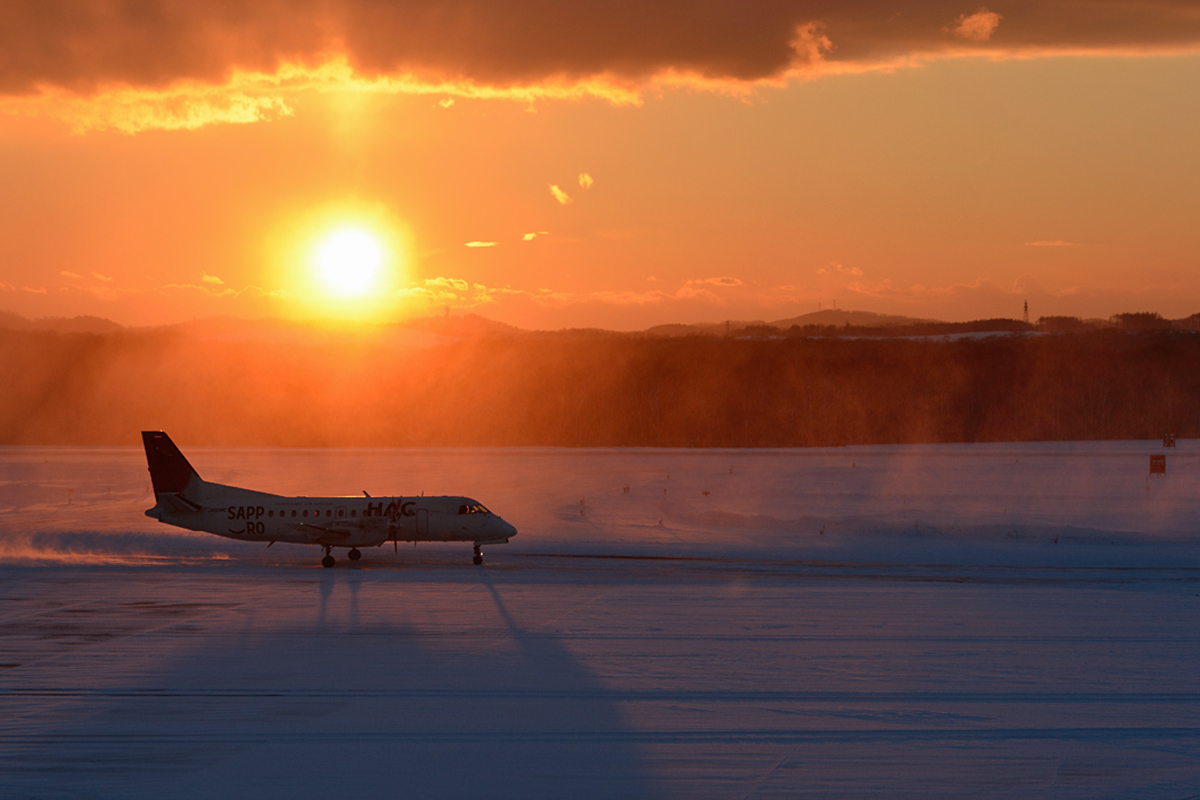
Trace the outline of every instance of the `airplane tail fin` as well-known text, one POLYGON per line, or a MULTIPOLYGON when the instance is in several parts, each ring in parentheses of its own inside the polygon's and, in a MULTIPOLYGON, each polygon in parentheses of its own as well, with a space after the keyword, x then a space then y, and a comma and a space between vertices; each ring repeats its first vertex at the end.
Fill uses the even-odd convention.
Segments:
POLYGON ((185 488, 193 476, 200 478, 196 472, 167 434, 161 431, 143 431, 142 436, 153 487, 156 497, 165 494, 177 494, 185 488))

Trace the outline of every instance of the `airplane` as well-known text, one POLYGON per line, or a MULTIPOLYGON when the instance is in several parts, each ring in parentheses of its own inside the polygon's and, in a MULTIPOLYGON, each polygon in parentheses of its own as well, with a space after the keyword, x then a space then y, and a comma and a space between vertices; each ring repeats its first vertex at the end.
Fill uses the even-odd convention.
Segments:
POLYGON ((324 548, 323 567, 332 568, 336 562, 330 551, 335 547, 347 547, 350 561, 361 559, 360 547, 377 547, 391 540, 397 549, 399 541, 471 541, 474 545, 474 565, 483 564, 482 545, 507 543, 517 533, 516 528, 472 498, 451 496, 429 497, 373 497, 364 490, 364 497, 287 497, 204 481, 164 431, 142 431, 142 437, 157 505, 144 513, 166 524, 250 542, 281 542, 317 545, 324 548))

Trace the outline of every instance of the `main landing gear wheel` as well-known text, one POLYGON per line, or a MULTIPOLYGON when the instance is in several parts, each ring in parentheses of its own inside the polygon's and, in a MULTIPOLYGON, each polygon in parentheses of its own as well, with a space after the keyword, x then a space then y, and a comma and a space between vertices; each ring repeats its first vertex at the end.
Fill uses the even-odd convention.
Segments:
POLYGON ((356 548, 351 548, 348 553, 348 558, 352 561, 358 561, 361 557, 361 552, 356 548))
POLYGON ((331 568, 336 564, 334 557, 330 554, 331 548, 330 546, 325 546, 325 555, 321 562, 322 566, 326 568, 331 568))
POLYGON ((474 547, 474 552, 473 563, 476 565, 481 565, 483 562, 483 558, 480 546, 477 543, 474 547))

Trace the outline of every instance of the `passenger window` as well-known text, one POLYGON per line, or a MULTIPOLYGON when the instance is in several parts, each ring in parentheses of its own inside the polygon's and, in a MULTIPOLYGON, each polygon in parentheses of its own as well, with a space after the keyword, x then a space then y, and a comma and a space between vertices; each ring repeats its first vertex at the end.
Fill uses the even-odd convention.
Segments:
POLYGON ((326 517, 330 517, 332 515, 332 511, 327 509, 326 513, 326 517))
POLYGON ((351 515, 352 517, 356 517, 357 513, 357 511, 353 509, 351 511, 351 515))
POLYGON ((273 510, 268 511, 268 517, 273 517, 274 513, 273 510))
POLYGON ((294 517, 297 515, 297 512, 294 508, 291 512, 291 516, 294 517))
POLYGON ((304 510, 303 512, 303 516, 306 517, 308 516, 308 510, 304 510))

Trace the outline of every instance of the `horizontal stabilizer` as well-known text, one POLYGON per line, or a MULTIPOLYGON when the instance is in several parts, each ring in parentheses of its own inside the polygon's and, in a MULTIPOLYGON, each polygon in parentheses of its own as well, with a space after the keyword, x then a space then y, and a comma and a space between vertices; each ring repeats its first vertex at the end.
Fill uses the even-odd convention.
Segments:
POLYGON ((181 495, 175 494, 167 494, 162 499, 169 503, 175 513, 197 513, 202 511, 202 506, 192 502, 181 495))

